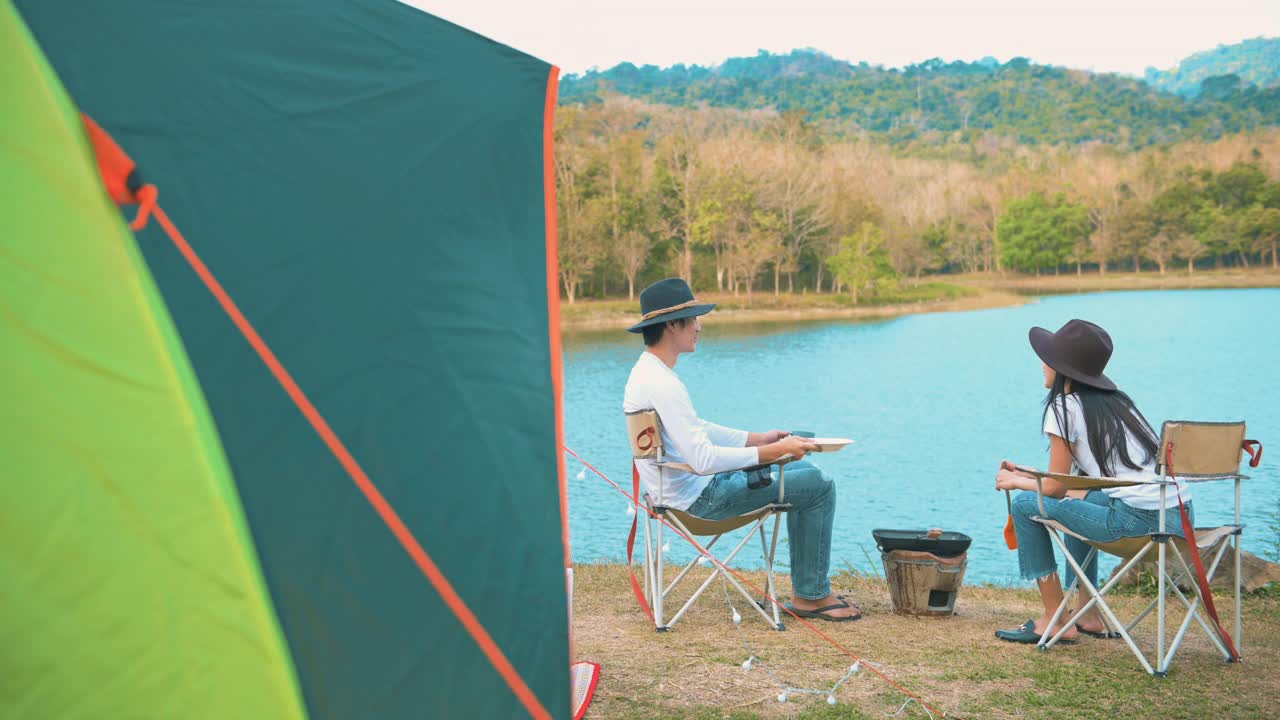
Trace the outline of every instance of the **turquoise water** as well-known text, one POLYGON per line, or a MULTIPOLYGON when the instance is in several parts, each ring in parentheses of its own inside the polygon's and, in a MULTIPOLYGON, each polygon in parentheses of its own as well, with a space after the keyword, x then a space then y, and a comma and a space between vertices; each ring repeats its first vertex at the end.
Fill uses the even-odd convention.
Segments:
MULTIPOLYGON (((833 539, 833 569, 847 564, 867 572, 880 562, 870 531, 874 528, 944 528, 973 536, 967 582, 1018 583, 1016 557, 1002 543, 1006 509, 1004 494, 994 490, 994 473, 1002 457, 1045 468, 1048 447, 1040 428, 1043 395, 1041 365, 1027 343, 1027 330, 1035 324, 1054 330, 1075 316, 1107 327, 1117 345, 1107 372, 1157 427, 1165 419, 1248 420, 1249 434, 1270 447, 1265 461, 1244 484, 1245 548, 1259 554, 1275 548, 1274 515, 1280 507, 1280 396, 1273 363, 1280 353, 1280 288, 1106 293, 1048 297, 1021 307, 959 313, 924 314, 871 323, 720 326, 708 315, 697 353, 683 356, 677 366, 701 417, 741 429, 809 429, 821 436, 852 437, 858 442, 837 453, 813 455, 812 459, 837 481, 839 497, 833 539)), ((622 389, 642 345, 638 336, 620 332, 575 334, 565 337, 566 444, 622 486, 630 488, 630 463, 621 410, 622 389)), ((567 462, 573 559, 582 562, 622 559, 629 522, 626 498, 569 456, 567 462)), ((1194 485, 1199 525, 1231 520, 1232 484, 1194 485)), ((674 559, 691 558, 693 552, 672 541, 674 559)), ((759 561, 743 549, 744 566, 759 561)))

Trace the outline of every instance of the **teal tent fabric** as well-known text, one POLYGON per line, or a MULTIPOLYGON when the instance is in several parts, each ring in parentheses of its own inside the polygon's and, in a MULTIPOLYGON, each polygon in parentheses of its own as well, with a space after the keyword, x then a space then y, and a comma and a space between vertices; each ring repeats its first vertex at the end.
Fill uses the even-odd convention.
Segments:
MULTIPOLYGON (((441 569, 553 718, 569 716, 569 654, 546 276, 547 260, 543 136, 550 65, 393 0, 291 0, 77 3, 61 0, 30 0, 16 5, 73 99, 115 137, 137 162, 144 179, 159 186, 161 204, 441 569)), ((141 249, 177 327, 217 426, 311 717, 523 717, 520 703, 168 240, 153 226, 139 235, 141 249)))

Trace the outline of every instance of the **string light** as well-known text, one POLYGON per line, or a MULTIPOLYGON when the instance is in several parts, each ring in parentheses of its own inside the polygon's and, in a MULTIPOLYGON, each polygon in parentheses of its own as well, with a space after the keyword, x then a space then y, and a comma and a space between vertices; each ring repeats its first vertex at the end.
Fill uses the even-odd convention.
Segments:
POLYGON ((782 690, 775 700, 780 703, 787 703, 791 695, 802 694, 825 696, 826 704, 834 706, 838 704, 836 693, 843 684, 862 669, 864 665, 873 664, 862 660, 856 660, 833 686, 825 690, 793 687, 781 681, 773 672, 769 665, 755 655, 741 627, 742 616, 737 609, 728 591, 726 582, 722 577, 721 582, 722 592, 731 609, 734 624, 744 648, 749 656, 741 665, 744 672, 750 672, 757 663, 782 690))
MULTIPOLYGON (((760 665, 783 690, 779 697, 779 702, 785 702, 789 693, 802 693, 820 695, 825 695, 829 704, 835 704, 835 692, 842 684, 859 671, 863 665, 870 667, 883 679, 895 688, 907 695, 907 701, 894 713, 884 713, 890 717, 899 716, 912 701, 921 706, 930 719, 935 719, 939 717, 927 704, 913 696, 883 673, 880 665, 864 660, 856 659, 849 671, 828 691, 824 691, 790 687, 780 682, 770 669, 767 663, 761 661, 760 665)), ((626 491, 586 462, 567 446, 562 447, 582 463, 585 469, 590 469, 620 492, 626 496, 626 491)), ((751 653, 751 648, 739 625, 735 624, 744 647, 751 653)), ((750 670, 757 658, 752 654, 743 665, 745 670, 750 670)), ((726 583, 722 575, 722 589, 729 604, 733 607, 726 588, 726 583)), ((704 554, 696 559, 698 565, 708 565, 708 560, 704 554)), ((628 503, 627 510, 628 517, 634 515, 636 511, 634 505, 628 503)), ((846 654, 852 655, 829 638, 822 637, 846 654)), ((949 713, 943 712, 940 717, 947 718, 949 713)), ((735 616, 738 611, 734 608, 735 616)))

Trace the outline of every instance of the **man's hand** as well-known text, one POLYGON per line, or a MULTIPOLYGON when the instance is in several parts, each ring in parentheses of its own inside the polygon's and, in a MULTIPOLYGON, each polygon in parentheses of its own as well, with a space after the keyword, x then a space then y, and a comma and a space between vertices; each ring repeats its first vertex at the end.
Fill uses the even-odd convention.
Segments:
POLYGON ((774 429, 764 433, 763 444, 768 444, 776 442, 791 435, 788 431, 774 429))
POLYGON ((761 433, 748 433, 747 447, 758 447, 774 443, 790 435, 789 431, 779 430, 776 429, 761 433))
POLYGON ((774 442, 759 447, 759 459, 761 463, 769 463, 787 455, 791 455, 797 458, 802 458, 808 453, 815 450, 819 447, 810 439, 792 435, 788 435, 774 442))

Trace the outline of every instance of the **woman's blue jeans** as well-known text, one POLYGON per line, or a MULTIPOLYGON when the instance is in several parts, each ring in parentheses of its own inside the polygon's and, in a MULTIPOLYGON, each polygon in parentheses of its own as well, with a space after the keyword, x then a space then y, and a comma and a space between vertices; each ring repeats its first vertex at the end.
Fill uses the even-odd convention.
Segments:
MULTIPOLYGON (((1144 536, 1159 530, 1159 511, 1135 508, 1120 500, 1111 498, 1100 490, 1092 490, 1082 499, 1044 497, 1045 516, 1057 521, 1074 532, 1098 542, 1108 542, 1122 538, 1144 536)), ((1021 576, 1026 579, 1039 580, 1057 571, 1053 547, 1047 528, 1030 518, 1041 515, 1035 492, 1025 491, 1014 496, 1012 509, 1018 544, 1017 550, 1021 576)), ((1077 563, 1082 565, 1090 582, 1097 586, 1097 555, 1087 566, 1083 565, 1091 546, 1067 534, 1065 540, 1068 550, 1077 563)), ((1183 537, 1182 525, 1177 506, 1166 509, 1166 531, 1183 537)), ((1069 563, 1065 563, 1064 587, 1069 587, 1077 575, 1069 563)), ((1191 503, 1186 503, 1188 514, 1195 521, 1191 503)))
MULTIPOLYGON (((785 502, 793 507, 786 513, 790 555, 790 564, 794 596, 815 601, 824 598, 832 592, 829 578, 830 550, 836 495, 834 483, 815 466, 805 460, 785 465, 785 502)), ((778 473, 775 467, 772 484, 755 489, 747 488, 747 474, 741 471, 717 474, 686 512, 710 520, 721 520, 740 515, 776 501, 778 493, 778 473)))

